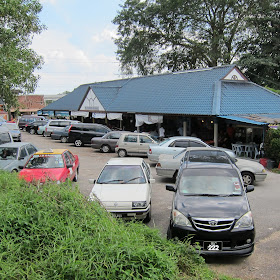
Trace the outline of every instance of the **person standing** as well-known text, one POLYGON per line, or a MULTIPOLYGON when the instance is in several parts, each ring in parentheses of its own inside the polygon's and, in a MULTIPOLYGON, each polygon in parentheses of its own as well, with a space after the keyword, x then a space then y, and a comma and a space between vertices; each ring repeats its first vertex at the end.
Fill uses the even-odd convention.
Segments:
POLYGON ((165 129, 161 126, 159 129, 159 140, 162 141, 164 139, 165 135, 165 129))

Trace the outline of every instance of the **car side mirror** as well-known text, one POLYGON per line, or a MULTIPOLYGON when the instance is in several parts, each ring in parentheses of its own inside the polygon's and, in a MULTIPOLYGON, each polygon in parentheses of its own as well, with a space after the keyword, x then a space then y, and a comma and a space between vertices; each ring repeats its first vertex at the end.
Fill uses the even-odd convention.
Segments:
POLYGON ((174 185, 171 185, 167 184, 166 186, 166 190, 176 192, 177 189, 176 188, 174 185))
POLYGON ((66 166, 68 169, 73 167, 73 164, 67 164, 66 166))
POLYGON ((254 185, 247 185, 246 187, 246 191, 247 193, 250 192, 254 191, 254 185))
POLYGON ((90 184, 95 184, 96 180, 94 179, 90 179, 88 180, 90 184))

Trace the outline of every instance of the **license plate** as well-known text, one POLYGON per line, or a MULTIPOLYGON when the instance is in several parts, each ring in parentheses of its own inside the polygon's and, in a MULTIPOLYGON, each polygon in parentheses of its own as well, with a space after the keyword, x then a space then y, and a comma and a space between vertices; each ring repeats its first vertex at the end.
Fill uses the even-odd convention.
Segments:
POLYGON ((211 241, 209 242, 204 242, 203 244, 204 250, 211 251, 218 251, 222 250, 222 242, 218 241, 211 241))

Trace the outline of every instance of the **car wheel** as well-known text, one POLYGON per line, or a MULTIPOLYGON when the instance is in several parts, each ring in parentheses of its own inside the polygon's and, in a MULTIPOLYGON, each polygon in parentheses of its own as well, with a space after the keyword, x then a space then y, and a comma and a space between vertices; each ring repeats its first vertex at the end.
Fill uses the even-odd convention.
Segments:
POLYGON ((146 223, 150 222, 151 218, 151 211, 152 213, 151 202, 150 205, 150 210, 147 215, 143 221, 145 223, 146 223))
POLYGON ((74 144, 76 147, 80 147, 83 146, 83 142, 79 139, 75 140, 74 144))
POLYGON ((101 147, 101 151, 104 153, 106 153, 110 152, 111 149, 110 148, 108 145, 104 145, 101 147))
POLYGON ((77 182, 78 181, 78 177, 79 169, 77 169, 76 173, 73 179, 74 182, 77 182))
POLYGON ((30 134, 35 134, 35 129, 30 129, 30 134))
POLYGON ((249 185, 253 184, 254 181, 254 177, 252 173, 250 172, 242 172, 242 178, 245 185, 249 185))
POLYGON ((61 136, 61 141, 62 143, 66 143, 67 141, 67 137, 63 136, 62 138, 61 136))
POLYGON ((126 150, 122 149, 121 148, 118 152, 118 156, 121 157, 126 157, 127 155, 127 154, 126 150))

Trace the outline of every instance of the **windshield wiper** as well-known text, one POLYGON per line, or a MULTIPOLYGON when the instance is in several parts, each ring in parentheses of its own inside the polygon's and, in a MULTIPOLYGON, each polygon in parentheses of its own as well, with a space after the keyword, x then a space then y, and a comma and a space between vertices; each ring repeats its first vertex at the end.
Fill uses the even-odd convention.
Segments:
POLYGON ((101 182, 97 182, 100 184, 107 184, 113 182, 123 182, 123 180, 118 179, 114 179, 112 180, 101 182))
POLYGON ((197 194, 193 193, 195 194, 189 193, 191 194, 185 194, 185 196, 209 196, 207 197, 216 196, 221 196, 217 194, 197 194))
POLYGON ((144 178, 141 176, 137 176, 139 177, 132 178, 122 183, 124 183, 124 184, 137 179, 144 178))

